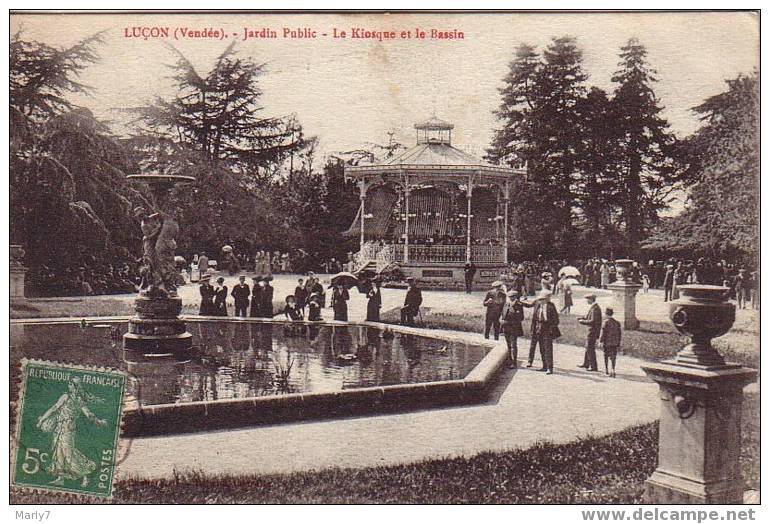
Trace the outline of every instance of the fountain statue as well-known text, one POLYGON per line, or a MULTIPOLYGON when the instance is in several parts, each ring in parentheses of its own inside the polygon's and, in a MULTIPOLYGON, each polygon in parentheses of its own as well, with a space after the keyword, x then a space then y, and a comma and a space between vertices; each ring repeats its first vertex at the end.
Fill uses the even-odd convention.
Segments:
POLYGON ((153 196, 155 209, 151 212, 143 207, 136 208, 134 214, 141 224, 143 246, 140 290, 135 302, 136 315, 129 320, 128 332, 124 336, 123 344, 127 360, 147 360, 165 356, 184 359, 192 346, 192 335, 187 332, 185 322, 179 318, 183 304, 177 293, 177 283, 178 273, 175 262, 176 236, 179 231, 178 223, 168 211, 168 194, 175 184, 193 182, 195 177, 179 175, 138 174, 128 175, 128 179, 148 185, 153 196))

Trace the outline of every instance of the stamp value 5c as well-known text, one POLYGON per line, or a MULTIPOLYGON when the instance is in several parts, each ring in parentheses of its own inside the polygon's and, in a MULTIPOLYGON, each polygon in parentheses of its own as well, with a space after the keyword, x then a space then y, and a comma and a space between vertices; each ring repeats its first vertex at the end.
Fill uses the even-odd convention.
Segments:
POLYGON ((18 410, 12 484, 18 487, 55 491, 63 491, 110 498, 112 492, 126 381, 126 375, 119 371, 68 365, 26 359, 22 364, 22 378, 18 410))

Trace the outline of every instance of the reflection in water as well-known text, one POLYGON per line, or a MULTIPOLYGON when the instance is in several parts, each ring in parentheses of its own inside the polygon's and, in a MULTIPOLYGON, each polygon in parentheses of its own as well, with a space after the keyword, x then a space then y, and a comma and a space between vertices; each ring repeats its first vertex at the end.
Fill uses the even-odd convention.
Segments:
MULTIPOLYGON (((486 354, 487 348, 398 333, 383 336, 382 330, 364 326, 343 326, 230 322, 189 323, 197 352, 191 361, 182 363, 128 363, 124 361, 120 340, 114 330, 70 325, 28 325, 12 334, 11 357, 13 363, 24 357, 54 360, 122 368, 132 374, 130 393, 144 405, 265 396, 298 392, 323 392, 360 387, 447 380, 463 378, 486 354)), ((126 325, 117 324, 121 337, 126 325)))

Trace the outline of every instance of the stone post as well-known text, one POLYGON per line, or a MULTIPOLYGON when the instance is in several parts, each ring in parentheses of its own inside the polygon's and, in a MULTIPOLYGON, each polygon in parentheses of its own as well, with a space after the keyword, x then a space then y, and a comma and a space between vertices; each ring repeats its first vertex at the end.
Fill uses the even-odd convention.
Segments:
POLYGON ((617 280, 613 283, 608 285, 608 289, 612 291, 614 299, 614 308, 616 317, 622 318, 622 325, 625 330, 637 330, 639 326, 639 322, 636 316, 635 302, 637 293, 642 286, 637 282, 632 279, 629 273, 633 260, 626 259, 622 259, 615 262, 617 274, 617 280))
POLYGON ((726 362, 711 344, 711 339, 727 332, 735 320, 735 306, 726 301, 727 288, 701 285, 684 285, 679 288, 683 298, 671 303, 670 317, 678 331, 691 337, 691 343, 682 349, 674 359, 642 366, 649 377, 658 383, 661 403, 658 460, 657 468, 645 483, 645 501, 649 503, 710 503, 731 504, 742 503, 744 487, 740 472, 741 424, 743 387, 756 379, 757 371, 726 362))
POLYGON ((22 301, 26 299, 25 292, 25 276, 28 270, 23 264, 23 260, 25 253, 20 245, 10 245, 10 297, 12 302, 22 301))

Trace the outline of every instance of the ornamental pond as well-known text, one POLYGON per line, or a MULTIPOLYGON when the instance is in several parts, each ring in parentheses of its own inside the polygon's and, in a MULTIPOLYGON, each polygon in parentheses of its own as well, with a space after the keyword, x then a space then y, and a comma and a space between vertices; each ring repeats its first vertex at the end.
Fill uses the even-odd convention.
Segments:
MULTIPOLYGON (((431 337, 366 325, 358 325, 239 321, 188 321, 188 329, 194 336, 194 350, 187 359, 136 359, 125 354, 122 345, 122 336, 126 330, 126 322, 94 321, 86 324, 38 322, 12 325, 11 361, 16 365, 22 357, 122 369, 130 375, 126 412, 138 410, 147 416, 182 406, 206 405, 206 415, 210 415, 211 407, 238 406, 242 409, 248 399, 277 400, 281 397, 302 398, 302 412, 310 412, 305 404, 308 400, 356 390, 371 393, 373 389, 398 391, 402 408, 411 405, 408 385, 442 384, 463 385, 463 380, 487 356, 492 346, 431 337)), ((260 402, 261 409, 268 409, 276 414, 275 403, 260 402)), ((282 416, 279 420, 306 417, 282 416)), ((334 409, 327 409, 327 416, 334 416, 334 409)))

